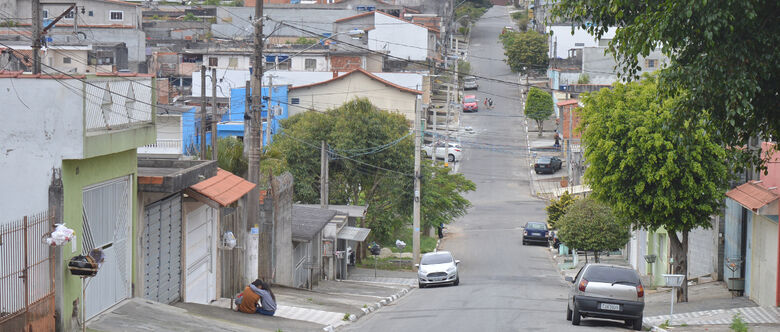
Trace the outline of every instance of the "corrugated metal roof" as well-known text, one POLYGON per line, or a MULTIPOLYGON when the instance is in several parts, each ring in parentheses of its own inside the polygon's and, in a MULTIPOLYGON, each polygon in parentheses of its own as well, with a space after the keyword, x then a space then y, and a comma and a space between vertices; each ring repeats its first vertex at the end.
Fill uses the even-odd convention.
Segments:
POLYGON ((293 205, 292 212, 292 239, 310 240, 313 239, 316 234, 320 232, 331 219, 335 216, 337 212, 332 210, 320 208, 306 207, 295 205, 293 205))
POLYGON ((726 196, 733 199, 741 205, 753 211, 757 211, 764 206, 769 204, 780 198, 777 194, 766 188, 758 182, 752 181, 741 185, 727 192, 726 196))
POLYGON ((345 226, 339 232, 337 238, 342 239, 361 242, 364 241, 370 232, 370 229, 366 228, 355 227, 349 226, 345 226))

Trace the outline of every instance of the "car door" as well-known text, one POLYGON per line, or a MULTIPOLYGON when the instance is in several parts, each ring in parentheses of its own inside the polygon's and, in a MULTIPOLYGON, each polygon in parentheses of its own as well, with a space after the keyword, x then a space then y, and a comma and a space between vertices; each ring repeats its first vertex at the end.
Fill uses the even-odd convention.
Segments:
POLYGON ((440 143, 439 142, 436 146, 436 157, 439 158, 445 158, 445 148, 444 144, 440 143))

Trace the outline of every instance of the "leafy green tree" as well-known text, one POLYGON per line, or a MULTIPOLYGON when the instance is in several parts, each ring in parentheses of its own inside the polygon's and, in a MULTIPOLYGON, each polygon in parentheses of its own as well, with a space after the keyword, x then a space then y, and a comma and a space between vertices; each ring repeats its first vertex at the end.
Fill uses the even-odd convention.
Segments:
POLYGON ((470 75, 471 73, 471 66, 470 62, 458 59, 458 74, 460 79, 462 79, 466 76, 470 75))
POLYGON ((306 45, 311 45, 317 43, 317 39, 312 38, 300 37, 294 41, 293 44, 306 45))
POLYGON ((537 72, 542 68, 546 68, 548 64, 548 50, 547 37, 535 31, 519 32, 513 32, 509 31, 500 35, 499 39, 502 43, 504 47, 506 57, 506 61, 512 71, 527 74, 533 72, 537 72))
MULTIPOLYGON (((299 114, 282 121, 283 133, 276 135, 270 150, 266 154, 261 167, 277 174, 286 170, 291 172, 295 179, 295 200, 307 203, 318 203, 320 190, 320 141, 326 141, 332 153, 329 165, 329 201, 333 204, 369 205, 365 221, 377 241, 384 241, 397 232, 411 225, 413 198, 413 178, 414 142, 404 115, 379 110, 366 99, 356 99, 323 113, 311 111, 299 114)), ((475 189, 475 185, 460 174, 449 174, 447 169, 426 162, 422 167, 421 210, 422 227, 431 227, 463 215, 470 204, 461 194, 475 189)))
POLYGON ((623 247, 630 240, 630 225, 620 221, 609 206, 598 201, 592 197, 576 200, 559 221, 558 238, 569 247, 587 251, 593 251, 596 262, 599 262, 598 252, 606 250, 613 250, 623 247))
MULTIPOLYGON (((609 46, 620 66, 629 77, 635 76, 640 65, 638 56, 645 56, 658 47, 670 60, 668 68, 659 74, 660 90, 667 98, 685 94, 679 106, 672 110, 678 122, 705 117, 709 117, 716 129, 709 133, 723 146, 746 146, 750 139, 758 137, 764 140, 780 137, 780 114, 777 110, 778 88, 777 79, 780 75, 780 36, 776 22, 780 9, 776 0, 730 1, 663 0, 659 1, 607 0, 563 0, 557 2, 551 12, 556 18, 575 22, 595 36, 600 37, 609 29, 615 29, 615 35, 609 46)), ((740 149, 742 165, 755 165, 761 161, 760 149, 740 149)))
MULTIPOLYGON (((245 176, 248 167, 247 160, 243 154, 244 145, 242 141, 234 137, 228 137, 226 138, 219 138, 217 141, 218 148, 217 152, 218 166, 223 169, 240 176, 245 176)), ((206 155, 211 155, 211 146, 208 146, 206 155)))
MULTIPOLYGON (((718 213, 730 178, 729 155, 711 136, 716 130, 708 124, 707 117, 685 119, 678 127, 674 110, 686 100, 684 92, 671 99, 660 98, 655 77, 646 77, 643 81, 614 85, 612 90, 605 89, 586 96, 583 100, 581 127, 585 156, 590 165, 584 174, 596 198, 610 205, 621 217, 634 222, 637 227, 654 231, 663 227, 669 234, 674 273, 687 275, 688 234, 690 230, 700 227, 710 228, 710 216, 718 213)), ((687 282, 684 282, 678 301, 687 302, 687 282)))
POLYGON ((549 119, 553 112, 554 111, 553 106, 552 96, 539 88, 531 87, 528 94, 525 109, 525 115, 537 122, 538 132, 538 136, 541 137, 543 133, 543 124, 544 120, 549 119))
POLYGON ((575 196, 571 195, 567 190, 558 199, 552 200, 549 205, 544 208, 548 214, 547 222, 550 228, 554 229, 558 228, 560 218, 566 213, 571 205, 577 200, 575 196))

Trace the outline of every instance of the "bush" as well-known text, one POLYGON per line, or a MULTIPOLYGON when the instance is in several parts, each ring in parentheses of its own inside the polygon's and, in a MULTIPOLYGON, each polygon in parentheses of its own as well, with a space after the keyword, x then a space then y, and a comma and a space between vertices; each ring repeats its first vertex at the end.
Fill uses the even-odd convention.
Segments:
POLYGON ((570 248, 588 251, 593 251, 597 263, 599 262, 598 251, 610 250, 623 247, 630 239, 630 227, 628 223, 621 222, 610 207, 590 197, 575 201, 559 221, 558 238, 570 248))
POLYGON ((731 330, 737 332, 747 332, 749 331, 748 326, 745 322, 741 317, 740 313, 738 313, 733 316, 731 325, 730 326, 731 330))
POLYGON ((552 200, 550 204, 545 209, 548 214, 547 223, 551 229, 557 229, 560 218, 567 212, 569 208, 573 205, 577 198, 569 193, 568 191, 565 191, 563 195, 557 200, 552 200))
POLYGON ((576 83, 581 84, 589 84, 590 82, 590 78, 588 74, 586 73, 579 75, 578 82, 576 83))

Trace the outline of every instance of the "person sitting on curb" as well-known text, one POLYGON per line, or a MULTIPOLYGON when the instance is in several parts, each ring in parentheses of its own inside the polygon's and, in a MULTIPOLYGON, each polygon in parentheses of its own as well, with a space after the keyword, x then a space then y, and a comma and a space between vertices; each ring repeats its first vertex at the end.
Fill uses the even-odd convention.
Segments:
POLYGON ((271 290, 268 284, 259 279, 257 279, 247 286, 242 293, 237 296, 235 303, 238 307, 238 311, 246 313, 257 313, 269 316, 274 316, 276 308, 275 296, 271 290), (261 306, 258 306, 258 302, 260 302, 261 306))

